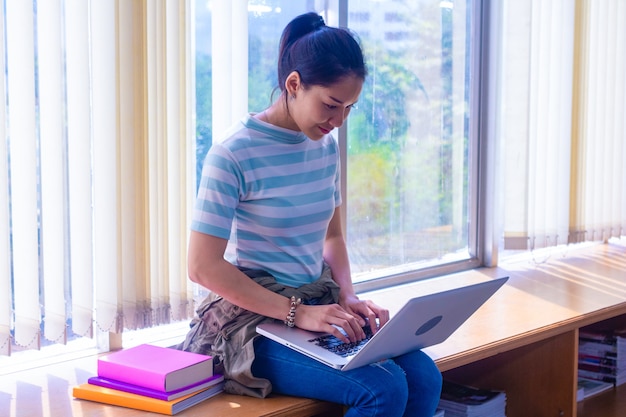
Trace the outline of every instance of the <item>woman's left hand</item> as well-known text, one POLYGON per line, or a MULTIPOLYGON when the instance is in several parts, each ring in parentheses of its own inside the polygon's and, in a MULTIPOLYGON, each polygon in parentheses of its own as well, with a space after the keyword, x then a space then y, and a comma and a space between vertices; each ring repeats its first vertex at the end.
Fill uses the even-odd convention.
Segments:
POLYGON ((373 334, 389 320, 389 311, 386 309, 379 306, 370 300, 361 300, 355 295, 347 295, 349 296, 340 297, 339 304, 348 312, 357 318, 361 322, 363 327, 366 323, 366 319, 369 323, 373 334))

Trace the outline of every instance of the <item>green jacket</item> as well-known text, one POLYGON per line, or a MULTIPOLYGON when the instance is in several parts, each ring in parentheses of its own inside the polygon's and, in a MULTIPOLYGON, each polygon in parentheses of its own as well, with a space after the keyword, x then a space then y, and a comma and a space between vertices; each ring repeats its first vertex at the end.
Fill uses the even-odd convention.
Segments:
MULTIPOLYGON (((275 320, 243 309, 227 301, 215 293, 210 293, 197 309, 197 315, 190 323, 190 330, 183 342, 176 347, 177 349, 214 356, 215 372, 225 374, 225 392, 263 398, 269 394, 272 388, 270 381, 252 376, 251 367, 255 357, 253 341, 258 335, 255 327, 262 322, 275 320)), ((275 279, 264 271, 239 268, 247 275, 265 288, 289 298, 293 296, 301 298, 304 304, 330 304, 338 302, 339 287, 332 278, 330 267, 325 264, 320 278, 314 282, 297 288, 290 287, 277 283, 275 279)))

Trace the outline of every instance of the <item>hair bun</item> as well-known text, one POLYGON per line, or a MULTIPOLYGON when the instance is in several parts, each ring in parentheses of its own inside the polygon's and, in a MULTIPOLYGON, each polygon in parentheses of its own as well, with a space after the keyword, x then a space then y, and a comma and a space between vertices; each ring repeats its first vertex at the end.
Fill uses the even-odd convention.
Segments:
POLYGON ((317 21, 313 22, 313 29, 315 30, 321 27, 325 26, 325 22, 322 16, 320 15, 318 15, 317 21))
POLYGON ((289 74, 294 71, 298 71, 302 85, 310 85, 329 86, 346 76, 355 76, 361 80, 365 79, 367 72, 361 48, 356 38, 348 29, 335 27, 326 25, 323 17, 315 12, 309 12, 298 16, 288 23, 283 31, 279 45, 278 70, 278 87, 283 93, 285 89, 285 82, 289 74))

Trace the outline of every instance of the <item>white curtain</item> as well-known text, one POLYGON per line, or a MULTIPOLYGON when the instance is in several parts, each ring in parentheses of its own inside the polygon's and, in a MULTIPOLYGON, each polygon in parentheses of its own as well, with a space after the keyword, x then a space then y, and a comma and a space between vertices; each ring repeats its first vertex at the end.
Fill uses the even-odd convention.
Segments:
POLYGON ((6 30, 0 31, 0 59, 5 66, 0 84, 0 133, 7 139, 0 152, 0 354, 10 354, 12 345, 27 349, 40 347, 43 339, 64 344, 69 334, 92 337, 95 325, 102 331, 119 332, 188 318, 193 315, 193 289, 186 274, 186 249, 188 220, 195 189, 193 61, 191 40, 192 1, 114 1, 52 0, 34 2, 8 1, 0 24, 6 23, 6 30))
POLYGON ((92 335, 92 318, 94 306, 93 291, 94 287, 93 230, 91 154, 92 141, 91 132, 90 88, 89 29, 89 3, 82 0, 65 1, 65 78, 72 81, 65 83, 67 130, 67 188, 72 191, 67 193, 67 217, 71 218, 71 226, 67 228, 67 249, 72 256, 68 260, 72 293, 84 296, 71 296, 72 325, 74 333, 82 335, 92 335))
MULTIPOLYGON (((9 266, 9 274, 1 276, 3 280, 8 280, 12 290, 2 295, 8 299, 2 306, 6 309, 12 309, 15 343, 35 347, 39 346, 39 330, 42 313, 39 308, 42 291, 39 275, 40 260, 38 226, 43 216, 39 217, 38 196, 38 151, 36 121, 35 85, 34 81, 35 67, 34 52, 35 35, 32 3, 24 2, 7 2, 6 6, 6 35, 5 46, 6 70, 3 74, 7 100, 2 100, 7 116, 4 128, 8 142, 8 155, 9 175, 8 195, 0 200, 5 204, 9 204, 10 216, 7 220, 6 238, 10 240, 9 253, 3 254, 9 266), (16 278, 10 281, 11 275, 16 278)), ((12 324, 9 316, 3 316, 2 329, 8 329, 12 324)), ((4 345, 4 351, 8 350, 11 345, 4 345)), ((51 273, 51 279, 59 279, 51 273)))
POLYGON ((573 188, 575 200, 572 219, 572 241, 591 240, 605 240, 611 237, 626 235, 626 37, 626 2, 619 0, 608 0, 603 2, 579 1, 577 11, 578 15, 577 30, 579 37, 577 44, 578 57, 577 66, 578 72, 575 84, 574 131, 574 142, 576 147, 573 159, 576 179, 573 188))
POLYGON ((498 114, 496 126, 502 180, 497 191, 502 194, 503 249, 533 249, 587 240, 600 240, 624 234, 626 221, 624 150, 626 135, 624 124, 625 108, 624 71, 626 15, 623 2, 616 0, 598 2, 563 0, 518 2, 506 0, 501 7, 501 43, 497 52, 498 84, 498 114))
POLYGON ((248 79, 248 0, 216 0, 211 3, 213 19, 211 28, 212 60, 212 93, 220 104, 212 106, 212 136, 214 142, 219 142, 224 132, 248 111, 248 82, 241 82, 248 79))
MULTIPOLYGON (((11 345, 12 299, 12 287, 10 278, 11 274, 11 253, 9 217, 9 205, 4 202, 8 200, 9 190, 8 161, 8 149, 7 142, 4 140, 0 147, 0 354, 10 352, 11 345)), ((0 138, 7 138, 6 117, 6 100, 0 100, 0 138)), ((0 41, 0 67, 5 69, 5 43, 0 41)), ((4 70, 0 76, 0 97, 6 97, 5 79, 4 70)), ((0 19, 0 34, 5 33, 4 19, 0 19)))

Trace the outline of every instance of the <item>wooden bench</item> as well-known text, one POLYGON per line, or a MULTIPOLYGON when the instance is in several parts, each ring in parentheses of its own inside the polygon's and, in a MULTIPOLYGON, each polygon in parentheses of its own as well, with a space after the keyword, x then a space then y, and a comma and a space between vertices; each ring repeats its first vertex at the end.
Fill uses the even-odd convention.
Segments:
MULTIPOLYGON (((507 417, 616 417, 626 415, 626 386, 619 387, 618 391, 576 404, 576 388, 578 329, 602 321, 613 320, 618 325, 626 326, 626 247, 606 244, 555 255, 545 263, 534 265, 527 261, 469 271, 368 293, 362 295, 394 310, 403 304, 404 299, 506 275, 510 276, 509 281, 445 342, 424 350, 434 359, 445 378, 481 387, 505 390, 507 397, 507 417)), ((9 398, 0 391, 0 414, 17 409, 21 417, 48 415, 103 417, 113 415, 117 417, 137 417, 147 415, 140 411, 71 399, 72 384, 81 382, 94 372, 94 357, 87 357, 80 360, 37 369, 11 377, 22 388, 18 389, 9 384, 9 398), (28 387, 38 395, 27 394, 23 387, 28 387), (68 396, 60 395, 65 390, 68 396)), ((183 417, 338 416, 344 414, 344 408, 336 404, 300 398, 277 396, 263 399, 221 394, 178 414, 183 417)))
MULTIPOLYGON (((599 417, 614 417, 626 415, 626 386, 617 394, 607 397, 608 406, 587 405, 586 409, 576 402, 578 328, 609 319, 626 326, 626 246, 602 245, 596 247, 570 251, 537 265, 524 261, 494 268, 484 268, 378 291, 361 294, 385 306, 399 308, 407 298, 507 275, 510 279, 507 284, 482 307, 446 342, 425 350, 435 361, 446 378, 463 383, 507 391, 507 417, 599 417), (600 414, 598 409, 609 407, 614 414, 600 414)), ((209 417, 226 415, 241 417, 256 416, 341 416, 343 408, 335 404, 288 397, 278 397, 261 400, 223 394, 180 415, 209 417)))
POLYGON ((187 417, 211 417, 215 416, 244 417, 338 417, 343 415, 343 406, 337 404, 301 398, 284 396, 272 396, 262 399, 226 394, 221 394, 187 410, 179 415, 187 417))
MULTIPOLYGON (((476 271, 491 276, 510 275, 510 281, 445 343, 425 350, 433 357, 447 379, 480 387, 504 390, 507 396, 507 417, 573 417, 616 417, 626 415, 626 386, 593 400, 577 403, 578 337, 579 329, 601 322, 611 322, 612 327, 626 327, 626 246, 605 244, 554 254, 545 263, 533 264, 527 261, 503 265, 495 269, 476 271)), ((461 274, 455 279, 459 283, 467 279, 467 274, 461 274)))

